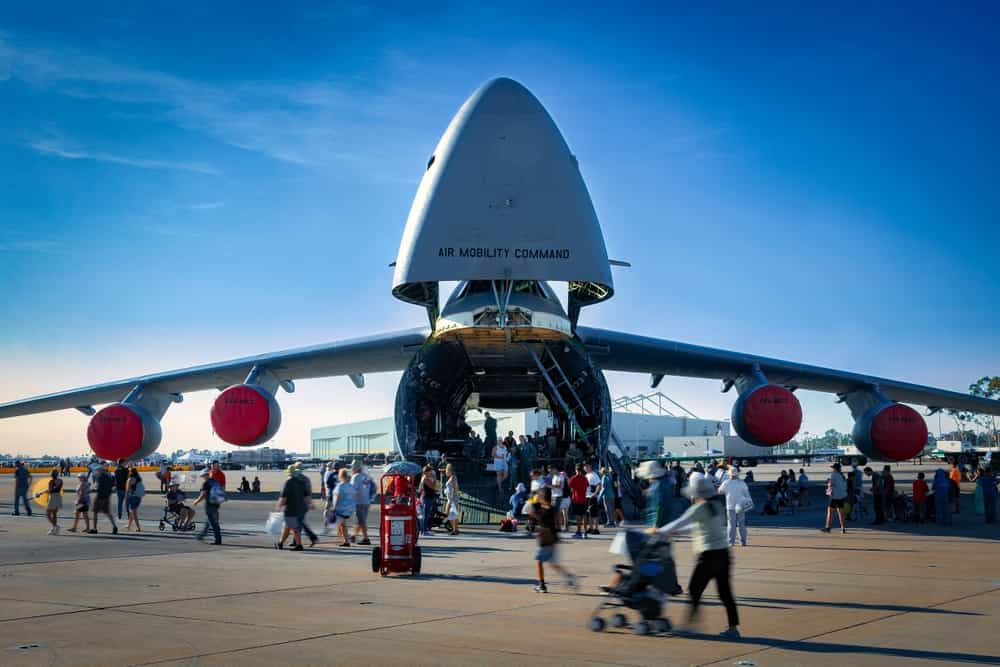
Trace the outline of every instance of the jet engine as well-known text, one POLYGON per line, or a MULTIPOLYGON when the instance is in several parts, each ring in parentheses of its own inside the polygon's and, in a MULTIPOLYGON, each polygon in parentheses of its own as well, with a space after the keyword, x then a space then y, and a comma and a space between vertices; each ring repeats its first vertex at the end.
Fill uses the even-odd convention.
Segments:
POLYGON ((733 406, 731 417, 733 426, 739 436, 749 443, 760 446, 774 446, 788 442, 799 430, 802 420, 802 412, 800 403, 792 391, 784 387, 769 383, 760 371, 755 369, 752 373, 742 375, 734 380, 740 394, 733 406))
POLYGON ((910 406, 890 402, 872 406, 856 421, 852 433, 854 442, 860 451, 870 458, 878 460, 901 461, 910 459, 918 455, 926 446, 928 438, 928 429, 922 416, 910 406))
POLYGON ((211 423, 216 434, 227 443, 239 446, 252 446, 261 444, 272 438, 279 429, 281 421, 281 411, 273 393, 261 385, 245 383, 228 387, 216 399, 210 413, 211 423))
POLYGON ((159 420, 143 407, 134 403, 122 402, 105 406, 91 418, 87 432, 87 436, 90 447, 99 458, 108 460, 145 458, 153 453, 159 445, 162 437, 162 431, 159 420))

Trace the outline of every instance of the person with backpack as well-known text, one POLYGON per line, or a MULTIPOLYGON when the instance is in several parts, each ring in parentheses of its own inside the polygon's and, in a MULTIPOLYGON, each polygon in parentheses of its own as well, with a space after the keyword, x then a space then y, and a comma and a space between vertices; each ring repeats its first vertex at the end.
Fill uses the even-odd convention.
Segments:
POLYGON ((703 476, 691 477, 684 493, 693 502, 678 519, 659 528, 653 527, 646 530, 650 533, 660 533, 668 536, 691 527, 692 535, 691 542, 697 561, 688 586, 691 603, 686 630, 675 631, 675 634, 684 634, 689 631, 696 621, 699 610, 701 597, 709 582, 714 579, 716 583, 718 594, 726 609, 728 627, 720 636, 731 640, 740 639, 738 611, 731 587, 731 565, 725 526, 725 501, 718 494, 711 480, 703 476))
POLYGON ((204 540, 210 527, 214 535, 214 545, 222 545, 219 512, 221 505, 225 500, 225 492, 221 484, 212 478, 211 473, 208 469, 204 469, 200 475, 202 482, 200 494, 193 504, 195 506, 203 502, 205 503, 206 522, 197 538, 200 541, 204 540))
POLYGON ((145 492, 144 485, 136 467, 132 467, 129 471, 129 476, 126 485, 126 504, 128 516, 128 522, 125 530, 131 530, 134 521, 136 532, 141 532, 141 529, 138 517, 138 510, 145 492))

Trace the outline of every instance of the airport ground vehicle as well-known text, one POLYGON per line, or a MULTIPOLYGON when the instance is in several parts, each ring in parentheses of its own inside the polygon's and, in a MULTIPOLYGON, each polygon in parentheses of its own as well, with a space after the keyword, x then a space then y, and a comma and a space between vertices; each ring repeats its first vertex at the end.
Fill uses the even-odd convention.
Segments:
POLYGON ((380 478, 380 519, 381 523, 379 545, 372 550, 372 571, 386 576, 391 572, 410 572, 414 575, 419 575, 421 568, 421 550, 417 544, 418 538, 415 485, 411 475, 390 469, 380 478))

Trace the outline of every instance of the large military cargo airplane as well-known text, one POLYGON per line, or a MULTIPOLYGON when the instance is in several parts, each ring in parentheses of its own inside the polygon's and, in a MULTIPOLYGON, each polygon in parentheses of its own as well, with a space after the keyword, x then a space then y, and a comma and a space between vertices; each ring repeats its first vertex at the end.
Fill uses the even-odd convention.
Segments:
POLYGON ((576 160, 547 111, 527 89, 502 77, 486 83, 460 107, 429 159, 405 226, 396 261, 392 295, 426 310, 429 326, 131 378, 0 404, 0 419, 72 407, 91 417, 86 435, 93 452, 102 459, 139 458, 153 454, 161 441, 161 422, 168 408, 190 391, 220 390, 209 415, 216 435, 235 446, 259 445, 273 437, 281 422, 277 391, 294 392, 294 380, 345 375, 362 388, 365 373, 403 371, 395 402, 396 434, 401 454, 409 458, 462 438, 465 412, 471 409, 550 409, 564 439, 587 438, 616 468, 622 463, 610 427, 612 407, 603 371, 649 373, 654 388, 666 374, 720 380, 723 391, 736 390, 731 423, 745 441, 768 447, 789 441, 800 428, 802 413, 796 389, 830 392, 852 412, 854 442, 868 458, 891 461, 910 459, 924 449, 928 434, 923 417, 906 403, 927 406, 931 413, 948 408, 1000 416, 1000 402, 899 381, 579 325, 582 308, 613 297, 612 271, 602 232, 576 160), (460 283, 440 308, 440 284, 460 283), (565 308, 550 283, 568 284, 565 308))

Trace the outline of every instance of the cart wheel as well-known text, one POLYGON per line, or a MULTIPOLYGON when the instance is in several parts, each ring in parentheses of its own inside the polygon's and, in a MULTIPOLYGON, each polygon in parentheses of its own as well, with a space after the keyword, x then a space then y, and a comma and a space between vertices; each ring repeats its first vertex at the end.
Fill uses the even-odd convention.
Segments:
POLYGON ((653 626, 654 630, 658 633, 666 633, 671 631, 672 625, 668 619, 664 618, 660 618, 653 621, 653 626))
POLYGON ((618 628, 627 627, 627 620, 625 615, 620 613, 615 613, 611 618, 610 625, 613 627, 618 628))
POLYGON ((163 532, 165 529, 165 525, 163 521, 160 521, 159 524, 159 531, 163 532))
POLYGON ((650 627, 648 622, 643 620, 635 624, 634 630, 634 634, 642 636, 650 634, 650 627))
POLYGON ((371 562, 373 574, 379 572, 381 567, 381 547, 374 547, 372 551, 371 562))
POLYGON ((594 617, 590 619, 588 625, 589 629, 594 632, 600 632, 604 630, 605 626, 605 622, 602 618, 598 617, 594 617))
POLYGON ((415 546, 413 549, 413 554, 412 575, 419 575, 421 571, 422 558, 420 546, 415 546))

